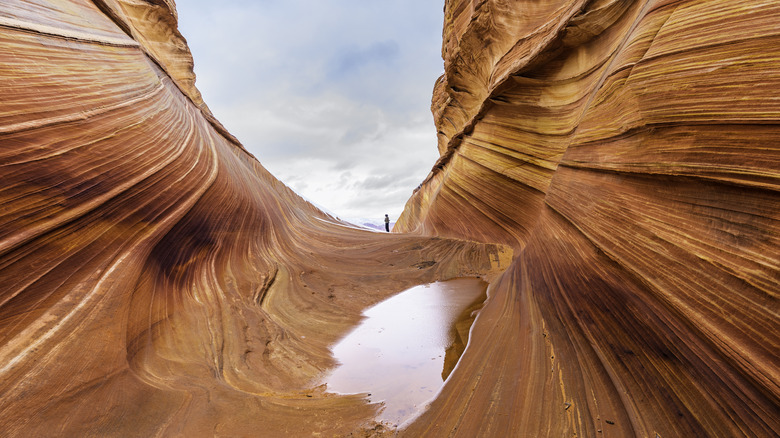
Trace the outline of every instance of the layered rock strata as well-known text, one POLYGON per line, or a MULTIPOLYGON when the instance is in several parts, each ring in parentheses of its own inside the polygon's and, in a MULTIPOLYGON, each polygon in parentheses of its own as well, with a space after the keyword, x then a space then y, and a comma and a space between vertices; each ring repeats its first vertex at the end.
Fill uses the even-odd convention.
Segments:
POLYGON ((29 1, 4 2, 0 9, 0 173, 0 434, 7 436, 300 436, 316 432, 334 436, 370 427, 379 404, 369 404, 364 396, 336 396, 315 385, 317 378, 335 364, 328 347, 358 322, 363 308, 412 285, 466 275, 488 275, 507 267, 511 253, 496 245, 448 239, 359 231, 317 210, 276 180, 212 118, 192 83, 191 56, 176 28, 172 2, 29 1))
POLYGON ((516 260, 492 290, 492 298, 477 320, 473 339, 491 339, 491 343, 474 343, 430 410, 404 432, 409 436, 730 436, 775 436, 780 428, 780 326, 778 298, 780 291, 780 50, 780 8, 775 1, 542 1, 446 1, 443 54, 446 71, 436 84, 432 107, 439 136, 440 159, 409 203, 395 230, 504 243, 515 248, 516 260))
POLYGON ((399 221, 392 235, 355 230, 311 206, 270 175, 211 115, 194 86, 191 56, 177 28, 174 3, 166 0, 10 0, 0 5, 0 285, 0 428, 5 436, 291 436, 396 433, 370 423, 379 407, 360 395, 338 397, 311 383, 334 362, 327 348, 358 321, 362 309, 412 284, 467 275, 485 275, 491 282, 488 298, 470 333, 468 347, 436 400, 421 417, 395 431, 404 436, 776 436, 780 431, 779 229, 780 9, 773 1, 446 1, 444 29, 445 74, 434 87, 433 108, 441 157, 399 221))

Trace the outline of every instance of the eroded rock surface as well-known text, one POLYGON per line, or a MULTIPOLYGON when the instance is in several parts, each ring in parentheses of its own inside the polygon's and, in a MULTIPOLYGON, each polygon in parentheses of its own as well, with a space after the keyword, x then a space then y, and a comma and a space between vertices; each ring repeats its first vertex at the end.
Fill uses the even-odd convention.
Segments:
POLYGON ((467 275, 489 275, 508 267, 511 250, 459 240, 360 231, 318 211, 276 180, 211 117, 190 80, 192 60, 176 28, 172 2, 74 1, 10 1, 0 6, 0 145, 0 285, 0 431, 3 436, 300 436, 317 432, 336 436, 375 427, 370 424, 378 407, 361 396, 334 396, 311 383, 335 363, 328 348, 358 321, 362 309, 411 285, 467 275))
POLYGON ((393 235, 356 230, 315 209, 274 178, 212 117, 194 85, 191 55, 177 29, 173 0, 9 0, 0 5, 0 424, 3 436, 359 436, 399 434, 411 436, 777 436, 780 431, 780 336, 777 299, 780 292, 780 150, 780 7, 773 1, 446 1, 444 29, 445 74, 435 85, 433 104, 441 158, 408 205, 393 235), (378 407, 361 396, 336 396, 311 385, 334 362, 327 348, 357 322, 362 309, 410 285, 468 275, 484 275, 491 281, 488 301, 474 324, 467 350, 436 401, 424 415, 401 430, 370 423, 378 407))
POLYGON ((411 436, 530 436, 775 436, 780 428, 780 325, 778 299, 780 276, 780 50, 780 7, 776 2, 684 1, 456 1, 446 1, 443 53, 446 71, 436 84, 432 108, 438 129, 441 158, 421 188, 412 197, 395 229, 505 243, 515 248, 516 260, 497 284, 473 331, 476 341, 431 410, 405 432, 411 436))

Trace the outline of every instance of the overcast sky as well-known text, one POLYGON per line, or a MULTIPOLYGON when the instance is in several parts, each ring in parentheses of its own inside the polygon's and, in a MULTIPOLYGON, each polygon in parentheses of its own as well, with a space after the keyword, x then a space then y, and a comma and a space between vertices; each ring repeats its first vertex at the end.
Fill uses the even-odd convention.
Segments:
POLYGON ((430 103, 433 84, 444 68, 441 55, 442 0, 176 0, 180 28, 195 58, 196 85, 214 114, 269 171, 303 196, 342 218, 382 218, 386 212, 395 221, 413 190, 427 175, 438 156, 430 103))

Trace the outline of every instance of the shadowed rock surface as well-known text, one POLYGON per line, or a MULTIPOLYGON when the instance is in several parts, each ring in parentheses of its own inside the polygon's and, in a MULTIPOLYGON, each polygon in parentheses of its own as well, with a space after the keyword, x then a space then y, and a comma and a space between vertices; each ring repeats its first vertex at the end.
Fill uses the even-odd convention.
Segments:
POLYGON ((360 395, 336 396, 311 383, 334 364, 328 348, 357 322, 363 309, 411 285, 463 276, 483 275, 491 284, 461 360, 428 412, 396 433, 407 436, 777 436, 780 431, 780 255, 780 27, 780 7, 775 1, 445 1, 443 50, 445 73, 435 86, 432 104, 441 157, 398 221, 391 235, 353 229, 312 207, 269 174, 212 116, 194 85, 191 55, 177 29, 173 0, 9 0, 0 5, 0 426, 3 436, 365 436, 397 432, 371 423, 378 406, 360 395))

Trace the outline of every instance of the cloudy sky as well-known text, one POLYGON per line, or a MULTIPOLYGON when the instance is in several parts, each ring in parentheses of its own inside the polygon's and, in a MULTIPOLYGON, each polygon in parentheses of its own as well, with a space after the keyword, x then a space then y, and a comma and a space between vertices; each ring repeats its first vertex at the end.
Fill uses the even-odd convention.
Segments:
POLYGON ((196 84, 213 113, 269 171, 303 196, 344 219, 372 218, 378 221, 387 212, 394 221, 414 189, 425 177, 438 157, 434 124, 429 108, 433 84, 444 68, 441 55, 442 0, 177 0, 180 30, 186 38, 195 59, 196 84))

